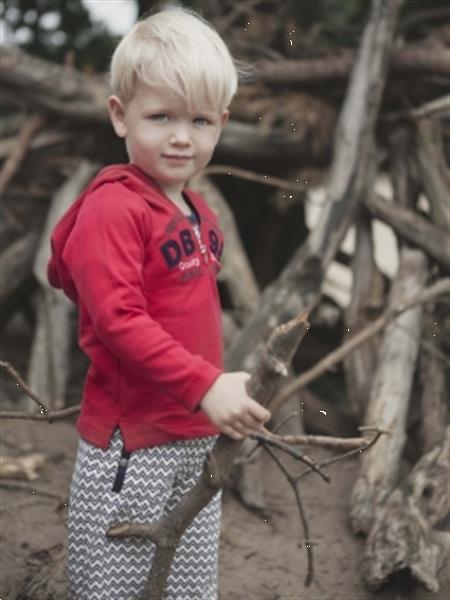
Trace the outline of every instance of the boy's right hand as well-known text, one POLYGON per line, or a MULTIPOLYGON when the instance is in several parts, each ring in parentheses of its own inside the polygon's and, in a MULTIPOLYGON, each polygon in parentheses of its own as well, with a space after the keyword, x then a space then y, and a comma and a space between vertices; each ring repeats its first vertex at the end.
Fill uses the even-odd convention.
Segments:
POLYGON ((214 424, 225 434, 235 440, 240 441, 252 433, 259 430, 271 417, 270 412, 249 396, 246 390, 246 383, 250 377, 249 373, 241 372, 234 372, 221 374, 200 402, 200 407, 214 424))

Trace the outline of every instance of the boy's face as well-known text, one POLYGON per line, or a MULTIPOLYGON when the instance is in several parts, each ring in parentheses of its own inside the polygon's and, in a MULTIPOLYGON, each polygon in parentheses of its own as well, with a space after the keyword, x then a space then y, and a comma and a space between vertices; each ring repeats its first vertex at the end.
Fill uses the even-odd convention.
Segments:
POLYGON ((185 101, 163 89, 149 86, 139 81, 132 99, 125 105, 115 96, 109 97, 109 109, 112 122, 118 136, 125 138, 129 159, 148 175, 156 181, 168 196, 178 196, 187 181, 205 167, 210 160, 222 129, 228 118, 228 111, 216 112, 199 108, 198 112, 193 113, 188 111, 185 101))

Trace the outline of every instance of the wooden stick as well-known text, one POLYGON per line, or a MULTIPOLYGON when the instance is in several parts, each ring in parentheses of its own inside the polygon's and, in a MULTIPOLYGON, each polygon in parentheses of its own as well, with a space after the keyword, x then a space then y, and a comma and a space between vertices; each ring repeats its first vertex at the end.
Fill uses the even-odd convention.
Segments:
POLYGON ((45 125, 46 119, 41 115, 33 115, 25 122, 18 136, 14 149, 5 162, 0 173, 0 195, 4 193, 8 184, 19 168, 26 154, 34 135, 45 125))
POLYGON ((387 309, 383 314, 356 334, 349 339, 337 349, 331 352, 309 369, 293 380, 289 385, 282 388, 280 392, 273 400, 270 405, 270 411, 275 412, 280 405, 291 395, 307 385, 324 373, 328 371, 359 346, 382 330, 386 325, 403 312, 419 304, 431 302, 436 298, 441 295, 450 293, 450 278, 444 278, 421 292, 415 298, 405 302, 395 307, 387 309))
MULTIPOLYGON (((228 476, 242 443, 233 440, 221 434, 204 468, 201 478, 166 517, 156 524, 155 530, 152 534, 157 546, 150 573, 145 589, 144 598, 154 600, 161 600, 166 586, 166 582, 178 542, 188 525, 203 507, 207 505, 221 487, 228 476)), ((287 372, 287 368, 297 347, 308 327, 306 315, 301 315, 295 319, 276 328, 259 358, 258 363, 247 385, 248 393, 263 405, 267 404, 278 380, 283 373, 287 372)), ((120 528, 120 537, 125 537, 127 529, 126 524, 117 524, 120 528)), ((112 526, 107 533, 110 537, 117 537, 117 526, 112 526)))

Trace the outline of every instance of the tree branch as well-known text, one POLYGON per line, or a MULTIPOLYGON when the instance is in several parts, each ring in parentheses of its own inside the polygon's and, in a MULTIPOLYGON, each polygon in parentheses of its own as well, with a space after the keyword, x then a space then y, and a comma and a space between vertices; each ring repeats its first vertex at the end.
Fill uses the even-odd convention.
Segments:
POLYGON ((318 362, 310 369, 306 371, 296 378, 288 385, 281 389, 280 393, 272 400, 270 407, 272 413, 295 392, 304 387, 337 364, 353 351, 361 344, 366 341, 386 327, 390 322, 406 310, 418 305, 433 301, 437 297, 441 295, 450 293, 450 278, 444 278, 424 290, 414 298, 400 306, 389 308, 379 317, 350 338, 338 348, 331 352, 318 362))

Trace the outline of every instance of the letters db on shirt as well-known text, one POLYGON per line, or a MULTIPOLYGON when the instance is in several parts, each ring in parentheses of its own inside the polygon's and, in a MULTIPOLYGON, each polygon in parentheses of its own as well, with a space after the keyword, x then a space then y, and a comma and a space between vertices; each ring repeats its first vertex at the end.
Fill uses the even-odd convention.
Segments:
POLYGON ((160 245, 160 251, 165 263, 169 270, 176 271, 180 274, 180 279, 185 280, 200 276, 203 266, 216 272, 220 269, 220 257, 223 247, 218 232, 207 224, 201 229, 197 222, 191 224, 188 217, 177 217, 168 224, 166 231, 169 237, 160 245), (202 239, 206 233, 206 240, 202 239), (188 227, 182 227, 188 223, 188 227))

